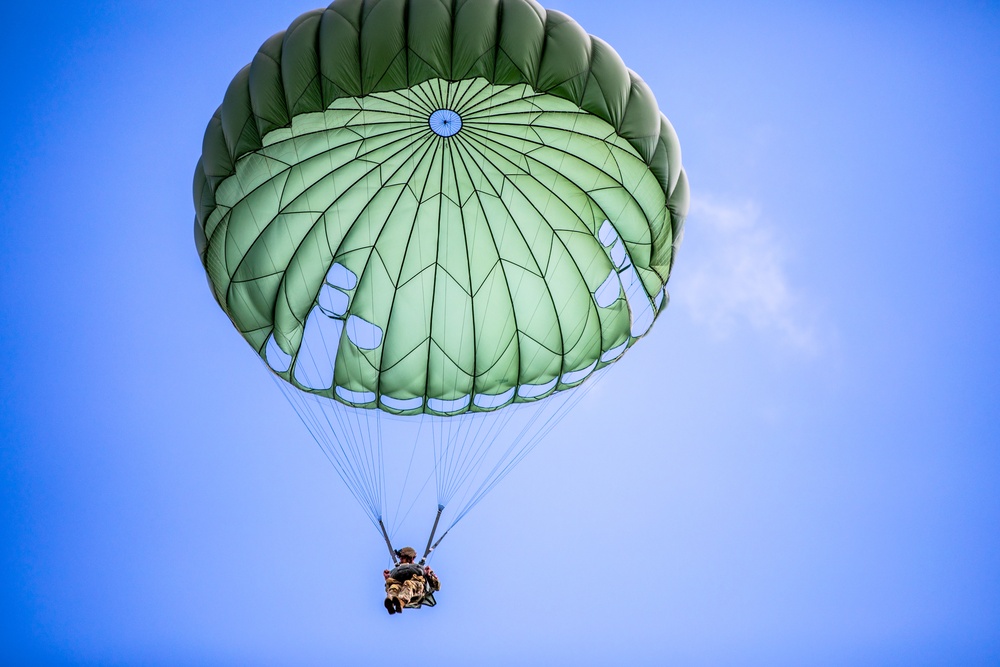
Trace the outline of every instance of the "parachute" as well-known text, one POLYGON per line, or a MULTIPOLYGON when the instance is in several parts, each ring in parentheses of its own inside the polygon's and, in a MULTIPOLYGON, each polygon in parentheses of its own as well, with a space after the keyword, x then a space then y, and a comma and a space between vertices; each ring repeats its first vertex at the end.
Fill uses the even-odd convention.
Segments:
POLYGON ((269 371, 387 543, 434 478, 434 524, 424 557, 445 514, 442 537, 529 452, 594 384, 594 379, 646 333, 670 300, 665 287, 683 234, 689 194, 676 134, 649 89, 608 44, 586 33, 572 18, 528 0, 336 0, 329 7, 305 13, 263 44, 250 64, 237 73, 207 128, 194 179, 195 240, 214 298, 269 371), (400 479, 389 479, 390 463, 404 470, 400 479))

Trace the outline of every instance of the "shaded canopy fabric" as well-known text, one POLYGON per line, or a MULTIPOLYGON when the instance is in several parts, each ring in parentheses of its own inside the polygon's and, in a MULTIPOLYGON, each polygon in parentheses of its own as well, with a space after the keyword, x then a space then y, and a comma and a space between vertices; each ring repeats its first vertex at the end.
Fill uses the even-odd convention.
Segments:
POLYGON ((586 34, 571 18, 526 0, 338 0, 326 9, 306 13, 263 45, 254 60, 235 77, 208 128, 195 176, 196 240, 214 295, 233 323, 274 372, 297 388, 353 405, 403 414, 454 414, 497 409, 512 402, 532 401, 576 385, 617 358, 647 331, 668 300, 665 291, 687 208, 688 191, 676 136, 648 88, 606 43, 586 34))

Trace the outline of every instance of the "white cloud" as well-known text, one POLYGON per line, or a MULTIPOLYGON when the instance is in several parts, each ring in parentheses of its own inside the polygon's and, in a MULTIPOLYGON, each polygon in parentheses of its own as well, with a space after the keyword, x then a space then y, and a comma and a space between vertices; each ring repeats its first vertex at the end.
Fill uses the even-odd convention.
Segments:
POLYGON ((820 346, 812 316, 804 300, 791 283, 784 268, 786 254, 776 232, 762 220, 759 206, 751 201, 734 204, 703 197, 692 201, 688 222, 688 235, 679 260, 684 266, 682 286, 678 284, 678 301, 686 306, 695 322, 707 327, 718 338, 729 338, 747 326, 759 332, 779 337, 781 342, 807 352, 816 352, 820 346))

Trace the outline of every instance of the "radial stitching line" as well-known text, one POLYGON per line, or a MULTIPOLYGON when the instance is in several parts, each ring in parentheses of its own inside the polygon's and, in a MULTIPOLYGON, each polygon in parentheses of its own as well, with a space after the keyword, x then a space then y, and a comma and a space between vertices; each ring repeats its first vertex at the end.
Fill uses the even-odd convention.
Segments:
MULTIPOLYGON (((637 242, 627 241, 622 237, 622 241, 628 245, 641 247, 643 246, 652 246, 652 232, 651 223, 632 193, 624 187, 624 184, 619 183, 622 187, 619 189, 623 190, 628 193, 631 198, 636 204, 642 214, 643 218, 646 222, 646 226, 650 233, 650 242, 637 242)), ((529 153, 524 154, 525 159, 534 164, 555 174, 561 174, 551 166, 535 158, 529 153)), ((548 191, 560 201, 566 202, 552 192, 545 184, 540 181, 531 173, 522 171, 522 175, 527 176, 537 183, 543 188, 548 191)), ((485 136, 479 140, 486 148, 488 143, 494 143, 501 146, 509 150, 516 150, 511 147, 499 142, 489 136, 485 136)), ((489 148, 490 151, 516 168, 520 168, 502 154, 498 152, 493 148, 489 148)), ((572 156, 572 154, 557 148, 552 147, 542 144, 545 146, 557 152, 572 156)), ((583 161, 584 164, 593 169, 607 173, 594 165, 583 161)), ((605 187, 606 188, 596 188, 589 191, 594 192, 602 190, 610 190, 620 188, 605 187)), ((643 284, 643 291, 648 301, 652 304, 652 299, 646 291, 643 284)), ((495 133, 501 136, 507 136, 514 139, 523 140, 519 137, 500 133, 495 133)), ((638 265, 637 267, 648 271, 650 267, 638 265)), ((585 195, 588 191, 584 190, 574 183, 585 195)), ((480 133, 472 131, 472 135, 478 137, 480 133)), ((509 180, 508 176, 504 173, 504 177, 509 180)), ((632 256, 631 250, 628 256, 632 256)), ((516 186, 511 182, 512 187, 516 186)), ((634 258, 632 261, 635 264, 634 258)))
MULTIPOLYGON (((562 328, 559 316, 558 309, 552 296, 551 291, 545 282, 544 275, 536 259, 529 243, 519 225, 516 218, 507 206, 500 195, 493 187, 492 181, 491 183, 487 177, 487 182, 490 182, 491 188, 493 188, 498 200, 507 211, 510 219, 525 245, 528 250, 529 255, 535 263, 543 283, 549 296, 554 316, 555 323, 559 330, 559 338, 560 346, 562 347, 564 340, 562 336, 562 328)), ((560 377, 564 369, 564 364, 565 360, 562 353, 555 355, 559 357, 560 373, 560 377)), ((534 319, 534 314, 537 313, 540 303, 536 303, 532 314, 528 319, 534 319)), ((518 381, 518 386, 521 386, 521 371, 519 366, 518 381)), ((529 366, 538 355, 537 350, 529 362, 529 366)), ((520 351, 520 342, 518 342, 519 355, 519 359, 521 358, 520 351)), ((511 184, 519 193, 520 191, 512 182, 511 184)), ((536 208, 532 203, 532 208, 540 215, 536 208)), ((511 293, 512 311, 513 309, 513 296, 511 293)), ((518 334, 523 334, 522 330, 518 329, 518 334)), ((511 182, 505 176, 505 182, 511 182)), ((551 333, 551 325, 549 330, 551 333)), ((515 396, 515 401, 518 399, 515 396)))
MULTIPOLYGON (((340 200, 343 196, 369 177, 377 169, 381 167, 377 164, 376 166, 363 172, 357 179, 333 198, 330 202, 329 206, 327 206, 310 228, 306 235, 312 234, 318 224, 325 216, 340 200)), ((419 150, 419 140, 415 141, 411 141, 404 146, 389 155, 387 159, 391 159, 402 154, 407 149, 412 148, 414 151, 419 150), (417 146, 414 148, 415 143, 417 146)), ((360 216, 368 206, 364 206, 359 212, 358 215, 348 227, 348 232, 357 222, 360 216)), ((289 260, 288 265, 290 266, 295 257, 298 253, 302 246, 301 243, 296 246, 295 252, 293 252, 292 256, 289 260)), ((405 160, 404 163, 393 172, 392 176, 396 175, 402 169, 405 164, 405 160)), ((278 289, 283 291, 282 285, 283 286, 285 282, 284 276, 278 289)), ((295 318, 300 324, 304 326, 304 321, 295 316, 295 318)), ((295 315, 295 311, 291 308, 289 303, 289 312, 295 315)), ((302 193, 303 194, 311 188, 316 186, 315 182, 312 186, 302 193)), ((341 240, 341 245, 347 234, 346 232, 344 236, 341 240)), ((336 252, 331 247, 331 251, 334 251, 334 257, 336 257, 336 252)), ((321 286, 321 285, 317 287, 317 293, 321 286)), ((275 218, 270 224, 274 222, 278 218, 275 218)), ((416 131, 412 134, 417 135, 416 131)), ((364 154, 366 155, 370 154, 370 152, 364 154)), ((288 203, 291 205, 292 201, 288 203)), ((338 251, 340 246, 338 244, 338 251)), ((313 300, 315 302, 315 295, 313 300)), ((273 313, 272 315, 272 322, 273 320, 273 313)), ((282 212, 285 209, 281 209, 282 212)))
MULTIPOLYGON (((385 218, 380 227, 375 239, 374 240, 371 245, 372 250, 368 255, 363 268, 359 272, 359 281, 357 289, 360 289, 361 281, 364 277, 366 275, 367 269, 371 261, 371 257, 378 254, 376 247, 381 236, 385 229, 388 225, 388 221, 403 195, 406 190, 406 187, 400 187, 399 193, 391 208, 389 213, 385 218)), ((350 227, 347 233, 342 237, 341 242, 333 255, 335 260, 344 243, 351 234, 361 216, 359 213, 358 219, 357 217, 350 227)), ((394 176, 402 170, 408 161, 405 161, 393 172, 392 176, 394 176)), ((420 162, 427 153, 426 147, 423 154, 414 167, 414 174, 420 162)), ((368 210, 371 204, 371 198, 369 198, 368 203, 362 209, 362 213, 368 210)), ((359 365, 361 359, 368 360, 363 354, 359 356, 359 365)), ((382 351, 379 354, 379 366, 381 366, 382 351)), ((378 402, 379 393, 376 388, 376 402, 378 402)), ((381 260, 381 256, 379 254, 379 259, 385 268, 385 262, 381 260)), ((341 336, 346 336, 346 326, 341 336)), ((336 377, 334 379, 334 387, 337 383, 336 377)), ((380 380, 380 375, 376 385, 377 387, 380 380)), ((395 290, 393 293, 393 299, 395 295, 395 290)), ((386 274, 389 274, 388 270, 386 270, 386 274)), ((374 365, 371 369, 375 370, 374 365)), ((361 372, 359 367, 359 376, 361 372)), ((391 309, 390 311, 390 317, 391 315, 391 309)), ((425 142, 425 144, 429 142, 425 142)))
MULTIPOLYGON (((492 226, 489 222, 489 217, 482 203, 480 187, 476 186, 474 190, 477 203, 483 215, 483 219, 488 233, 487 235, 492 242, 498 259, 497 263, 499 267, 510 305, 507 322, 514 321, 514 332, 504 349, 506 351, 514 341, 517 358, 518 375, 515 387, 520 385, 521 369, 520 348, 516 343, 517 335, 520 330, 517 324, 517 317, 509 281, 503 268, 502 255, 497 244, 497 240, 494 236, 492 226)), ((496 356, 500 346, 499 340, 493 356, 494 362, 490 368, 495 367, 501 357, 496 356)), ((467 164, 462 157, 462 163, 471 179, 471 173, 467 164)), ((459 143, 459 148, 469 151, 463 139, 459 143)), ((484 181, 493 186, 486 174, 481 172, 484 181)), ((491 285, 491 291, 487 298, 489 302, 493 287, 491 285)), ((474 380, 474 389, 476 384, 474 380)), ((479 377, 478 373, 475 377, 479 377)))
MULTIPOLYGON (((318 224, 324 217, 340 199, 344 195, 368 177, 375 169, 369 169, 348 187, 340 193, 330 203, 330 204, 314 223, 307 234, 312 234, 318 224)), ((390 159, 402 154, 404 150, 411 148, 415 151, 419 150, 419 141, 411 141, 399 150, 392 153, 388 158, 390 159)), ((285 290, 281 288, 285 280, 284 275, 278 289, 284 298, 289 312, 295 316, 295 312, 288 300, 288 296, 285 290)), ((348 233, 357 221, 361 215, 367 207, 367 205, 359 211, 358 216, 348 227, 348 233)), ((289 261, 289 266, 302 247, 300 243, 293 252, 292 257, 289 261)), ((393 173, 390 177, 395 175, 401 171, 405 166, 405 160, 393 173)), ((300 325, 304 326, 304 320, 300 319, 296 316, 295 319, 300 325)), ((344 236, 341 240, 341 245, 348 235, 346 232, 344 236)), ((336 256, 336 250, 332 249, 334 258, 336 256)), ((294 355, 297 359, 298 351, 297 350, 294 355)), ((322 283, 317 289, 317 293, 322 286, 322 283)), ((275 319, 272 313, 272 322, 275 319)), ((316 301, 314 296, 313 302, 316 301)), ((337 251, 340 246, 338 245, 337 251)))
MULTIPOLYGON (((423 195, 426 193, 427 185, 430 180, 440 142, 429 137, 429 141, 433 142, 434 148, 434 153, 427 171, 427 175, 421 190, 421 194, 418 204, 418 212, 423 203, 423 195)), ((436 270, 435 277, 432 284, 431 297, 430 312, 428 316, 428 337, 432 339, 433 333, 434 300, 436 295, 436 270)), ((428 349, 427 363, 425 365, 425 375, 422 410, 426 410, 426 404, 428 396, 428 388, 430 381, 430 348, 428 349)), ((436 243, 435 258, 435 267, 437 263, 437 256, 439 245, 436 243)), ((438 233, 440 233, 440 223, 438 223, 438 233)), ((406 250, 408 251, 409 242, 406 250)))
MULTIPOLYGON (((485 227, 485 232, 494 242, 494 247, 497 257, 497 262, 492 266, 500 268, 508 293, 508 297, 511 304, 510 314, 508 316, 508 323, 513 316, 515 323, 515 330, 504 346, 504 351, 500 353, 500 346, 504 341, 499 339, 492 355, 493 362, 486 369, 479 369, 478 361, 475 365, 474 380, 474 390, 478 379, 488 373, 500 363, 506 350, 509 349, 512 344, 516 344, 517 337, 520 331, 516 324, 516 313, 513 303, 513 296, 503 268, 503 262, 508 260, 503 259, 497 246, 492 234, 492 226, 489 221, 489 216, 483 207, 479 194, 480 190, 475 184, 471 172, 462 151, 469 153, 470 160, 472 156, 464 141, 460 141, 456 151, 460 161, 473 188, 473 193, 476 197, 483 224, 485 227)), ((492 186, 490 179, 480 169, 479 171, 484 181, 492 186)), ((472 285, 471 276, 471 257, 469 258, 470 274, 470 290, 472 285)), ((520 351, 518 348, 518 366, 520 369, 520 351)), ((476 291, 476 296, 482 288, 482 284, 476 291)), ((491 301, 489 300, 492 292, 487 295, 487 302, 491 301)), ((469 410, 471 413, 472 409, 470 404, 469 410)), ((472 164, 476 164, 474 159, 472 164)), ((519 382, 514 386, 519 386, 519 382)), ((467 256, 468 254, 468 244, 467 247, 467 256)), ((516 265, 515 261, 511 263, 516 265)))
MULTIPOLYGON (((230 282, 232 282, 232 277, 237 273, 257 242, 270 226, 276 221, 278 217, 286 212, 288 207, 296 202, 320 182, 335 172, 330 172, 304 189, 302 193, 289 202, 283 207, 279 208, 274 218, 268 221, 258 232, 256 236, 243 254, 233 271, 229 273, 227 264, 227 272, 229 275, 230 282)), ((279 175, 291 170, 295 165, 290 165, 287 170, 283 170, 259 184, 241 197, 237 202, 238 204, 246 200, 253 194, 266 185, 273 185, 273 180, 279 175)), ((336 197, 324 211, 316 211, 320 218, 336 203, 343 194, 359 183, 373 171, 373 169, 369 169, 362 176, 336 197)), ((351 141, 346 144, 325 150, 307 159, 307 161, 324 156, 333 151, 346 146, 350 146, 364 141, 364 138, 357 141, 351 141)), ((373 150, 381 150, 395 143, 401 143, 412 137, 404 136, 389 143, 379 147, 374 148, 373 150)), ((391 154, 390 157, 397 155, 404 149, 399 149, 401 150, 391 154)), ((410 146, 414 142, 407 142, 404 148, 410 146)), ((248 210, 253 217, 253 212, 247 204, 248 210)), ((319 222, 318 218, 313 224, 313 226, 319 222)), ((339 168, 345 167, 348 163, 346 163, 339 168)), ((227 289, 227 303, 228 301, 228 287, 227 289)), ((364 154, 369 155, 371 151, 364 154)), ((310 231, 305 234, 307 235, 312 232, 310 231)), ((416 131, 410 134, 415 135, 416 131)))
MULTIPOLYGON (((417 203, 412 225, 404 249, 397 274, 388 316, 386 323, 386 339, 383 344, 387 342, 392 316, 394 312, 395 299, 400 287, 400 279, 409 251, 410 244, 417 226, 423 193, 426 189, 432 165, 427 168, 428 177, 423 182, 420 196, 415 196, 417 203)), ((376 400, 381 404, 381 379, 382 373, 400 363, 410 354, 430 338, 430 331, 426 339, 422 340, 412 349, 400 357, 398 361, 388 367, 383 366, 385 355, 380 356, 380 363, 378 380, 376 386, 376 400)), ((418 162, 422 162, 430 151, 429 146, 422 154, 418 162)), ((438 148, 433 143, 433 137, 428 137, 428 146, 434 145, 435 153, 438 148)), ((428 266, 416 273, 413 278, 420 275, 428 266)), ((425 395, 427 381, 425 377, 425 395)), ((411 191, 412 196, 417 194, 411 191)), ((433 163, 433 155, 430 162, 433 163)), ((418 170, 414 169, 414 174, 418 170)), ((422 403, 422 412, 424 408, 422 403)))
MULTIPOLYGON (((577 264, 574 256, 566 246, 554 229, 552 229, 550 224, 550 229, 553 235, 553 237, 559 239, 559 242, 563 247, 565 251, 570 257, 573 261, 574 266, 576 267, 579 275, 581 283, 589 290, 585 276, 583 275, 583 271, 581 267, 577 264)), ((563 354, 565 351, 565 341, 562 336, 562 330, 561 323, 559 320, 559 315, 556 310, 556 319, 559 326, 560 338, 560 342, 563 347, 563 354)), ((505 182, 510 183, 512 187, 524 196, 524 194, 514 183, 510 181, 507 175, 502 173, 497 170, 500 174, 505 182)), ((541 219, 545 221, 545 219, 531 201, 526 196, 525 198, 529 203, 541 219)), ((598 329, 601 333, 601 339, 600 346, 602 353, 604 349, 603 330, 603 326, 598 326, 598 329)), ((530 177, 543 188, 548 191, 555 197, 555 193, 551 193, 546 186, 538 181, 534 177, 529 174, 524 174, 530 177)), ((499 154, 495 151, 491 149, 487 146, 482 147, 486 149, 495 154, 502 159, 507 160, 503 156, 499 154)), ((548 286, 546 284, 546 288, 550 296, 550 300, 552 300, 554 309, 556 308, 554 300, 551 294, 551 290, 548 290, 548 286)), ((484 177, 494 190, 495 192, 495 187, 490 179, 486 177, 484 172, 484 177)), ((564 371, 565 373, 564 363, 565 359, 563 359, 561 365, 560 377, 564 371)), ((506 204, 499 196, 499 194, 497 194, 498 199, 500 200, 502 205, 506 208, 506 204)), ((529 252, 534 260, 534 254, 530 250, 530 245, 529 248, 529 252)), ((592 303, 589 307, 593 310, 596 306, 592 303)), ((520 228, 515 222, 515 227, 517 227, 520 234, 520 228)), ((587 227, 585 223, 581 220, 580 220, 584 227, 587 227)), ((601 322, 600 317, 598 313, 598 322, 601 322)), ((519 328, 518 333, 521 334, 523 333, 519 328)), ((474 141, 474 138, 470 137, 470 141, 474 141)), ((511 219, 514 220, 513 216, 511 214, 511 219)), ((533 338, 532 338, 535 342, 539 342, 533 338)), ((487 158, 483 155, 484 160, 487 158)), ((528 242, 525 240, 526 246, 528 242)), ((537 260, 535 260, 536 264, 537 267, 537 260)), ((543 283, 544 281, 544 274, 543 277, 543 283)), ((518 165, 512 165, 516 167, 518 165)), ((579 338, 577 342, 579 344, 579 338)), ((576 348, 576 345, 572 346, 576 348)), ((481 156, 483 154, 480 152, 481 156)), ((540 272, 540 267, 538 267, 540 272)), ((477 167, 479 166, 477 163, 477 167)), ((556 196, 558 200, 559 198, 556 196)), ((518 384, 520 385, 520 381, 518 384)), ((489 162, 488 160, 485 161, 489 162)), ((523 233, 522 238, 523 240, 523 233)), ((509 214, 509 208, 508 211, 509 214)), ((551 332, 551 326, 550 329, 551 332)), ((581 336, 582 339, 582 333, 581 336)))
MULTIPOLYGON (((577 160, 584 165, 606 175, 614 182, 619 185, 621 190, 627 193, 646 221, 646 225, 649 230, 650 241, 626 241, 633 245, 652 245, 652 239, 653 235, 650 221, 641 205, 636 198, 634 193, 626 187, 626 185, 598 166, 581 158, 566 150, 540 142, 535 142, 514 134, 497 131, 495 126, 525 127, 521 124, 509 123, 495 123, 488 135, 485 131, 476 129, 475 124, 470 121, 468 125, 471 133, 477 136, 483 135, 480 141, 495 143, 510 150, 515 150, 493 137, 503 137, 535 144, 536 148, 529 152, 522 153, 526 159, 557 174, 561 174, 552 167, 530 155, 538 149, 545 148, 577 160)), ((622 172, 614 150, 620 147, 604 142, 610 149, 609 153, 615 161, 620 173, 622 172)), ((602 190, 619 189, 608 186, 589 190, 579 189, 585 193, 594 192, 602 190)), ((560 128, 544 126, 548 129, 559 131, 560 128)), ((499 155, 509 162, 507 158, 493 150, 499 155)), ((597 137, 592 138, 603 141, 597 137)))

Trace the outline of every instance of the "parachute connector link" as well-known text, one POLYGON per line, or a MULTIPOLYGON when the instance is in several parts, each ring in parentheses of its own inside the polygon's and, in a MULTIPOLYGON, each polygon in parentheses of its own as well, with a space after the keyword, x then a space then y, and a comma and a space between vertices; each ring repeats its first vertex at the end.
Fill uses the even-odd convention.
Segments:
POLYGON ((397 565, 398 563, 396 552, 392 546, 391 542, 381 517, 378 519, 378 523, 387 546, 389 550, 393 565, 397 565))
POLYGON ((424 553, 419 562, 420 565, 425 564, 427 557, 437 545, 433 541, 444 507, 443 505, 439 504, 437 511, 424 553))

